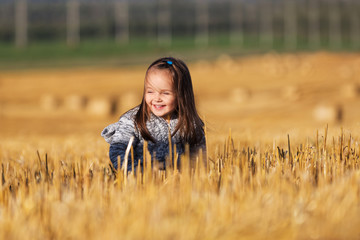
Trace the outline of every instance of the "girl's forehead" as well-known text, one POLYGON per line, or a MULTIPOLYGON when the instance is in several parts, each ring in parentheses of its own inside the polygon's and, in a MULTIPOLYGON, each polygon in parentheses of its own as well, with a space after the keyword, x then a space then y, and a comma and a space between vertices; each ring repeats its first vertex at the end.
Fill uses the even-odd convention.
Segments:
POLYGON ((148 72, 145 79, 145 86, 156 86, 160 87, 160 86, 164 87, 173 86, 173 82, 171 74, 169 70, 163 69, 153 69, 148 72))
POLYGON ((171 78, 171 73, 169 69, 159 69, 154 67, 150 69, 149 69, 146 76, 148 78, 149 76, 160 75, 165 75, 163 76, 169 75, 167 76, 171 78))

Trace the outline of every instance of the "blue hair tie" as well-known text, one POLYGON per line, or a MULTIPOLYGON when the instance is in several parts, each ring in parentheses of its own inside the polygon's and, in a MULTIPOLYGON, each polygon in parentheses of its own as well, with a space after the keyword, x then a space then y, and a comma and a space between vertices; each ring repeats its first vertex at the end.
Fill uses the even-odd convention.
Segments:
POLYGON ((172 65, 174 63, 171 61, 167 61, 167 64, 172 65))

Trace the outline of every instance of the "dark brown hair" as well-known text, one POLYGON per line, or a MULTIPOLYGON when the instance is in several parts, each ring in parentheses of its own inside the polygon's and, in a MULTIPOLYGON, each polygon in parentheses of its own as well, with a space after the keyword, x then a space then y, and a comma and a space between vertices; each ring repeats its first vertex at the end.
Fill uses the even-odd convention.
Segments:
MULTIPOLYGON (((173 84, 176 97, 176 106, 175 110, 178 117, 178 123, 173 133, 173 135, 179 130, 181 136, 186 143, 193 144, 199 143, 203 134, 203 128, 204 124, 198 114, 196 109, 191 77, 188 67, 186 65, 182 60, 171 57, 164 57, 166 58, 161 58, 153 62, 147 69, 145 77, 145 82, 148 75, 151 70, 165 70, 169 71, 172 77, 173 84)), ((146 122, 150 117, 150 111, 145 101, 145 90, 144 88, 143 98, 138 111, 135 117, 135 123, 142 136, 145 140, 155 142, 154 138, 150 134, 146 126, 146 122)))

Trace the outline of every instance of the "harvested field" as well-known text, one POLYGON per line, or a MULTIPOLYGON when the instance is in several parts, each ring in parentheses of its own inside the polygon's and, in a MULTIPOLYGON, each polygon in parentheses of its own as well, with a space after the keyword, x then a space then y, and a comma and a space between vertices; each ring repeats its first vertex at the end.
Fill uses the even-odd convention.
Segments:
POLYGON ((360 173, 359 169, 360 105, 360 54, 319 52, 293 55, 272 53, 235 59, 223 55, 216 61, 201 61, 189 63, 199 110, 207 125, 208 152, 207 167, 203 165, 200 157, 192 170, 188 168, 188 157, 184 155, 181 172, 170 168, 167 172, 152 169, 148 161, 144 173, 126 175, 123 171, 115 172, 109 167, 108 146, 99 134, 103 127, 117 120, 121 113, 141 100, 143 80, 146 66, 136 66, 124 68, 88 68, 0 71, 0 148, 1 178, 0 213, 0 239, 7 239, 232 239, 358 239, 360 235, 360 173))

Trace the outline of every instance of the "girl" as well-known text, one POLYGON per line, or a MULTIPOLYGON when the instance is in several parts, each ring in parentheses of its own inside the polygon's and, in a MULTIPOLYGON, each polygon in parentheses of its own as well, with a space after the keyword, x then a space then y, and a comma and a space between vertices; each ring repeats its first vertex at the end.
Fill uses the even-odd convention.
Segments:
MULTIPOLYGON (((205 153, 205 145, 204 124, 196 110, 193 90, 191 78, 188 68, 184 62, 176 58, 168 57, 155 60, 148 68, 145 75, 143 98, 140 105, 130 110, 121 116, 118 122, 110 125, 103 130, 101 134, 110 145, 109 156, 114 168, 118 169, 118 155, 121 159, 120 163, 122 168, 125 156, 125 152, 131 138, 133 138, 132 144, 134 151, 134 165, 135 169, 140 163, 143 167, 143 145, 146 140, 148 143, 147 148, 151 155, 152 161, 157 160, 160 164, 161 170, 166 167, 165 161, 169 154, 169 133, 171 133, 172 150, 176 144, 176 150, 179 156, 185 152, 185 145, 189 143, 190 151, 190 155, 193 156, 201 149, 205 153)), ((132 159, 129 155, 127 169, 132 171, 132 159)))

